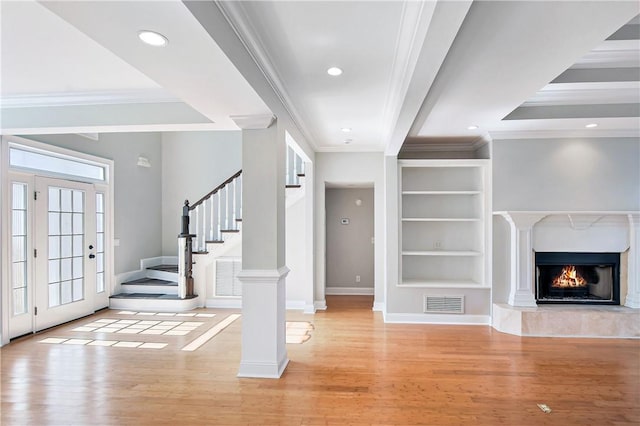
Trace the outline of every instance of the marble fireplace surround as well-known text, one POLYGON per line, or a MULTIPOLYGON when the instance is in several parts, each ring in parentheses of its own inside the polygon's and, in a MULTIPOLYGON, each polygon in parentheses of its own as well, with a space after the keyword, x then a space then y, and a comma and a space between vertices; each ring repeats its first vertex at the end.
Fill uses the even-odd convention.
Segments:
POLYGON ((640 338, 640 212, 636 211, 500 211, 493 214, 503 216, 510 225, 510 290, 507 303, 493 304, 492 325, 499 331, 524 336, 607 337, 640 338), (535 299, 535 269, 534 252, 621 252, 620 300, 622 306, 586 305, 551 305, 537 306, 535 299))

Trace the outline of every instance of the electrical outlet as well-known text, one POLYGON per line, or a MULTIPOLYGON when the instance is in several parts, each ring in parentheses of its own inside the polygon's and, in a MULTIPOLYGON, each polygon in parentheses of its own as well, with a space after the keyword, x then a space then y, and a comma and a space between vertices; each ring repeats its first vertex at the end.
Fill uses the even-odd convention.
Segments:
POLYGON ((442 242, 440 241, 435 241, 434 244, 434 249, 442 249, 442 242))
POLYGON ((355 279, 356 283, 359 283, 361 281, 361 277, 360 275, 356 275, 355 279))

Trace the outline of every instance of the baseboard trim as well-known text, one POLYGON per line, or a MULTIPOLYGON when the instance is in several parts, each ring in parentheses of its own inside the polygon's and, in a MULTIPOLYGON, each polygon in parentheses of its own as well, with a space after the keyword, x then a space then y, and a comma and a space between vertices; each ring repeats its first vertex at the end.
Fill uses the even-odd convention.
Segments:
POLYGON ((317 310, 326 310, 327 308, 326 301, 324 300, 318 300, 314 301, 314 309, 317 310))
POLYGON ((374 295, 374 287, 369 288, 357 287, 326 287, 325 292, 326 295, 374 295))
POLYGON ((384 312, 385 310, 385 303, 383 302, 374 302, 374 304, 372 310, 378 312, 384 312))
POLYGON ((424 314, 402 313, 390 313, 386 312, 384 315, 384 323, 427 324, 460 325, 491 325, 491 320, 489 315, 467 315, 445 314, 424 314))
MULTIPOLYGON (((242 298, 210 298, 206 299, 205 306, 208 308, 235 309, 242 309, 242 298)), ((286 302, 286 310, 299 310, 306 314, 314 314, 316 310, 315 306, 310 304, 306 304, 305 301, 299 300, 291 300, 286 302)))
POLYGON ((240 298, 237 299, 233 298, 210 298, 205 300, 205 306, 208 308, 236 309, 242 309, 242 299, 240 298))

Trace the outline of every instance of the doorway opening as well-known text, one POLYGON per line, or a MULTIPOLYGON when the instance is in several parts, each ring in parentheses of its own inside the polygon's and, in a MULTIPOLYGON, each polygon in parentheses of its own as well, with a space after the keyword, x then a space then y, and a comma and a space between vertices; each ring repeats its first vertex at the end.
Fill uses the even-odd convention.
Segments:
POLYGON ((373 185, 362 185, 358 187, 349 186, 327 185, 325 190, 326 260, 325 268, 327 305, 328 309, 340 306, 350 306, 371 309, 374 304, 374 192, 373 185))

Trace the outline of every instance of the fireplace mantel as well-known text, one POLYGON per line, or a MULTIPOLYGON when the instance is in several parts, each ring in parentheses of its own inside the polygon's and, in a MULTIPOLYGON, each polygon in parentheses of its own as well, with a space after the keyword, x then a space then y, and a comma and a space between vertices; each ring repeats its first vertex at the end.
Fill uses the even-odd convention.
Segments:
MULTIPOLYGON (((621 299, 626 307, 640 309, 640 211, 496 211, 494 215, 504 217, 510 226, 510 288, 508 304, 515 307, 536 307, 534 292, 534 259, 533 255, 536 244, 545 246, 545 251, 549 251, 550 242, 541 235, 540 241, 534 241, 534 230, 542 220, 553 222, 556 218, 558 223, 553 223, 560 231, 572 237, 568 244, 578 245, 583 244, 584 251, 611 251, 612 246, 617 247, 620 252, 628 250, 627 275, 627 295, 621 294, 621 299), (612 242, 611 238, 602 238, 602 250, 595 250, 579 238, 586 233, 596 234, 606 232, 607 237, 612 236, 612 229, 618 240, 612 242), (561 223, 564 218, 568 219, 568 225, 561 223)), ((580 251, 580 247, 573 247, 564 250, 580 251)))

